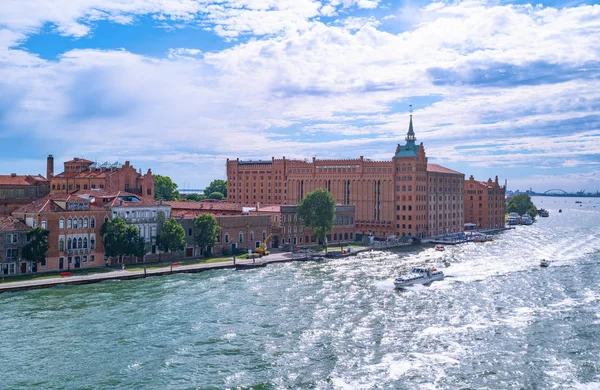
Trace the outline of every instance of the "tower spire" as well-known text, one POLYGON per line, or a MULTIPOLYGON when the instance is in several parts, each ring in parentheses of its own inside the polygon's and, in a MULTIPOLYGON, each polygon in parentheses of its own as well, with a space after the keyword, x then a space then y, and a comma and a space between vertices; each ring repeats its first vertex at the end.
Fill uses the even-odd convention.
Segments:
POLYGON ((412 141, 413 145, 416 140, 416 137, 413 128, 412 116, 413 110, 413 106, 412 102, 409 104, 410 110, 409 109, 410 114, 410 118, 409 127, 407 135, 405 139, 408 143, 412 141))

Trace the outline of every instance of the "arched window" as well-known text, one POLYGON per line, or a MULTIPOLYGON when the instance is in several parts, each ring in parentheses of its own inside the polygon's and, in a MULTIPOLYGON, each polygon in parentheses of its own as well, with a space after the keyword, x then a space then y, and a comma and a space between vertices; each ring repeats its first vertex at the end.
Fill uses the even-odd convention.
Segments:
POLYGON ((95 239, 96 238, 92 237, 90 239, 90 247, 91 249, 95 249, 95 239))
POLYGON ((90 228, 95 228, 95 219, 93 216, 90 220, 90 228))
POLYGON ((62 252, 64 251, 64 240, 62 237, 59 241, 59 251, 62 252))
POLYGON ((264 241, 266 239, 267 233, 268 232, 264 231, 262 233, 262 240, 264 241))
POLYGON ((68 218, 67 223, 67 227, 68 229, 72 229, 73 225, 72 227, 72 219, 70 218, 68 218))
POLYGON ((80 217, 78 222, 79 224, 79 228, 83 228, 83 219, 81 218, 80 217))
POLYGON ((243 242, 243 232, 239 232, 239 242, 243 242))
POLYGON ((84 237, 83 242, 83 248, 87 248, 88 245, 88 241, 87 237, 84 237))
POLYGON ((72 242, 71 238, 68 238, 67 243, 67 249, 72 249, 72 242))
POLYGON ((59 221, 59 229, 63 229, 65 228, 64 224, 65 226, 65 221, 64 217, 61 217, 59 221))
POLYGON ((78 229, 79 227, 77 218, 74 218, 73 221, 73 229, 78 229))
POLYGON ((225 242, 228 243, 229 243, 230 239, 229 238, 229 233, 226 232, 225 235, 225 242))
POLYGON ((86 216, 83 220, 83 228, 88 228, 88 219, 86 216))
POLYGON ((41 225, 42 229, 47 229, 47 221, 44 217, 41 221, 41 225))
POLYGON ((83 246, 83 241, 81 237, 78 240, 78 244, 77 246, 80 250, 83 246))

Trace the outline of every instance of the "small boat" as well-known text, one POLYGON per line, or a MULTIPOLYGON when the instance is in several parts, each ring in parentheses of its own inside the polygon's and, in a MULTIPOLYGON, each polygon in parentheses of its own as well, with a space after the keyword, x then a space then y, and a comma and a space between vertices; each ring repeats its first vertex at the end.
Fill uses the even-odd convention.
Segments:
POLYGON ((414 267, 411 272, 400 276, 395 279, 394 282, 395 287, 399 288, 406 287, 411 285, 420 284, 429 284, 434 281, 441 280, 445 277, 444 276, 443 272, 433 267, 414 267))
POLYGON ((477 235, 475 235, 472 239, 473 242, 486 242, 493 241, 493 237, 489 235, 479 234, 477 235))
POLYGON ((438 251, 444 251, 445 249, 445 248, 442 244, 439 244, 435 245, 435 250, 438 251))
POLYGON ((539 211, 539 215, 542 217, 549 217, 549 213, 546 209, 542 209, 539 211))
POLYGON ((584 202, 578 200, 574 202, 577 204, 580 204, 584 202))
POLYGON ((557 212, 562 213, 562 209, 558 209, 560 210, 557 212))
POLYGON ((544 259, 542 259, 540 263, 540 266, 543 267, 548 267, 550 264, 550 260, 544 259))
POLYGON ((529 214, 523 214, 521 217, 521 224, 526 225, 530 225, 534 222, 532 218, 529 214))
POLYGON ((310 257, 309 260, 314 261, 324 261, 325 259, 325 257, 318 255, 314 255, 310 257))
POLYGON ((235 269, 238 270, 245 270, 263 267, 266 267, 267 263, 268 262, 259 261, 255 261, 257 262, 249 263, 239 263, 235 264, 235 269))

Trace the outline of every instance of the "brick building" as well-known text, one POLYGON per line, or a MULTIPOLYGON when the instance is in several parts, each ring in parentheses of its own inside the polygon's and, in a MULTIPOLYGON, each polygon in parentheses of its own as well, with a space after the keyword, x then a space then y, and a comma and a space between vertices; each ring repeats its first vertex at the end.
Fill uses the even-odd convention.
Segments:
POLYGON ((76 268, 95 267, 104 265, 104 249, 100 232, 101 227, 105 220, 109 219, 111 214, 110 209, 105 205, 95 203, 93 199, 75 195, 55 194, 50 194, 13 212, 13 216, 25 222, 26 226, 33 227, 39 226, 49 230, 48 247, 46 260, 37 265, 37 271, 63 270, 76 268))
POLYGON ((500 185, 498 181, 498 175, 493 182, 491 178, 486 181, 476 181, 472 175, 464 183, 464 199, 465 223, 471 223, 482 229, 497 228, 501 228, 505 227, 505 216, 506 212, 505 195, 505 187, 500 185))
POLYGON ((54 193, 71 193, 77 190, 105 190, 114 192, 119 191, 123 191, 143 197, 147 199, 154 199, 154 179, 150 168, 145 175, 138 171, 127 161, 123 164, 117 163, 112 163, 97 164, 89 160, 78 158, 64 162, 64 171, 54 176, 54 160, 52 155, 49 155, 47 161, 47 176, 50 181, 51 191, 54 193))
POLYGON ((10 216, 0 217, 0 277, 17 274, 23 274, 35 271, 35 264, 27 260, 22 257, 22 249, 27 241, 27 233, 29 227, 17 219, 10 216))
POLYGON ((230 203, 223 200, 202 200, 204 201, 193 202, 171 201, 164 201, 164 204, 168 205, 172 208, 172 213, 180 218, 184 216, 191 218, 206 213, 216 216, 223 215, 241 215, 244 213, 243 206, 240 204, 230 203))
POLYGON ((49 193, 50 184, 48 180, 40 175, 35 176, 31 175, 17 175, 14 173, 9 175, 0 175, 0 216, 5 216, 9 215, 15 210, 22 206, 42 197, 49 193))
POLYGON ((427 168, 428 178, 428 191, 429 203, 428 207, 429 217, 429 235, 440 235, 448 233, 459 232, 463 231, 464 221, 464 202, 463 198, 464 184, 464 174, 452 170, 435 164, 428 164, 427 168))
MULTIPOLYGON (((392 159, 387 161, 373 161, 362 156, 358 159, 338 160, 290 160, 285 158, 279 159, 247 161, 227 160, 228 194, 228 201, 252 207, 258 203, 268 205, 296 205, 310 192, 320 188, 327 189, 340 205, 355 205, 355 232, 358 237, 372 234, 379 237, 398 236, 423 237, 437 234, 437 229, 430 229, 428 198, 428 166, 424 147, 422 143, 417 146, 411 114, 409 126, 404 145, 398 145, 392 159)), ((454 198, 450 200, 446 199, 446 206, 454 209, 463 208, 463 199, 454 198)), ((463 174, 456 172, 456 180, 463 174)), ((433 172, 437 179, 438 172, 433 172)))

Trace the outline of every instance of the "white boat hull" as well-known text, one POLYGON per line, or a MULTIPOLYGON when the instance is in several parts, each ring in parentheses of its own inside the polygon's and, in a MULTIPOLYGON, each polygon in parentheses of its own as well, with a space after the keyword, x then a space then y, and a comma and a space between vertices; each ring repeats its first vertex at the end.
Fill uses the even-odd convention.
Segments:
POLYGON ((444 279, 444 274, 440 272, 434 274, 429 277, 424 276, 414 277, 413 278, 409 277, 400 277, 395 279, 394 284, 397 287, 405 287, 413 285, 422 284, 427 284, 444 279))

